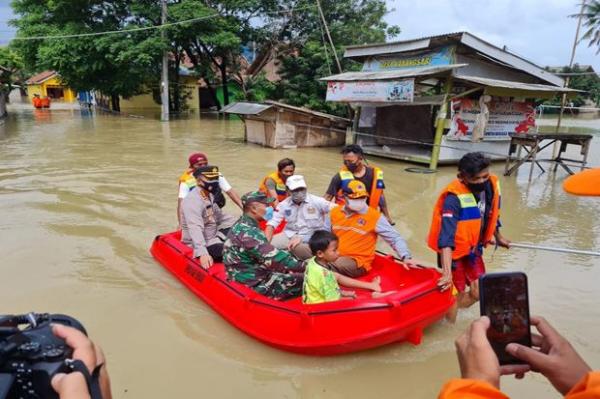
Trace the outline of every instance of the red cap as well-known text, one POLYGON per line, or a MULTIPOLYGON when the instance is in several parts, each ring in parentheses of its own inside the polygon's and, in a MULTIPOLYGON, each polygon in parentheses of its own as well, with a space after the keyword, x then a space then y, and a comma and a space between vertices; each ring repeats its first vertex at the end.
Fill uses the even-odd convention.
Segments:
POLYGON ((190 167, 194 167, 192 166, 197 163, 199 160, 203 160, 206 162, 208 162, 207 157, 204 153, 194 153, 189 156, 189 163, 190 167))

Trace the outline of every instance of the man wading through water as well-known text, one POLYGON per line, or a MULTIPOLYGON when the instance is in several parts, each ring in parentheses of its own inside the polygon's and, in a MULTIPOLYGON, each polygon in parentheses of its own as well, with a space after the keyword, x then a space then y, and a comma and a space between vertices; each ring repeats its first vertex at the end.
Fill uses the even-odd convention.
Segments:
POLYGON ((428 240, 429 247, 438 253, 438 265, 444 270, 438 284, 442 290, 450 289, 453 284, 457 292, 456 306, 449 312, 448 317, 453 322, 456 317, 456 309, 469 307, 479 300, 478 278, 485 273, 485 266, 482 256, 484 247, 490 244, 496 244, 506 248, 510 248, 510 241, 501 236, 499 215, 501 202, 500 195, 500 185, 497 177, 489 172, 491 160, 479 152, 473 152, 463 156, 459 162, 457 178, 444 189, 435 205, 428 240), (469 285, 469 291, 465 290, 469 285))

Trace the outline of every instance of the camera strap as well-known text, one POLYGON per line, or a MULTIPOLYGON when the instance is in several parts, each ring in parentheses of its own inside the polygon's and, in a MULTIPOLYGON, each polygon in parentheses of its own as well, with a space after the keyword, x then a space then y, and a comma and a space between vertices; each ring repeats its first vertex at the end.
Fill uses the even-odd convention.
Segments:
POLYGON ((103 364, 98 365, 93 371, 91 376, 86 366, 82 361, 78 359, 73 360, 67 360, 67 365, 71 370, 71 372, 80 372, 84 376, 90 395, 92 399, 102 399, 102 395, 100 387, 99 380, 100 371, 103 365, 103 364))

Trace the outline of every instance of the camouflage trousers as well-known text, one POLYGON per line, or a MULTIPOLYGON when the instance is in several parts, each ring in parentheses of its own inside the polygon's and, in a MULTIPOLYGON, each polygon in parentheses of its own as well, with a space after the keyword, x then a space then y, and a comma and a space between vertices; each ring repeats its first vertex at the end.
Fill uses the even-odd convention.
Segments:
POLYGON ((274 272, 268 280, 253 287, 254 290, 261 294, 277 300, 285 300, 301 296, 303 287, 304 273, 284 273, 274 272))

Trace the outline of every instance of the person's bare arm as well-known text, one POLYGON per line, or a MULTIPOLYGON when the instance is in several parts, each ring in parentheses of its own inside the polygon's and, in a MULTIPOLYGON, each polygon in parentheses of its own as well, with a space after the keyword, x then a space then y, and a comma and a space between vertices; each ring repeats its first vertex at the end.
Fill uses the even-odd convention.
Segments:
POLYGON ((178 226, 178 230, 182 229, 181 228, 181 217, 180 213, 181 209, 182 198, 178 198, 177 209, 177 214, 178 226))
POLYGON ((395 225, 395 223, 392 219, 388 209, 387 202, 384 194, 382 192, 382 195, 380 201, 380 207, 381 211, 388 220, 389 221, 391 225, 395 225))
POLYGON ((268 241, 270 242, 273 236, 274 232, 274 227, 270 225, 267 225, 265 231, 265 235, 268 241))
POLYGON ((228 190, 226 193, 235 204, 241 209, 243 209, 243 205, 241 201, 241 199, 237 192, 233 189, 228 190))
POLYGON ((452 264, 452 255, 453 251, 451 247, 445 247, 441 249, 441 253, 442 277, 438 281, 438 285, 443 292, 445 290, 451 287, 452 281, 452 274, 451 270, 452 264))
POLYGON ((372 282, 367 282, 351 278, 335 272, 334 273, 337 282, 341 285, 348 288, 357 288, 374 291, 381 292, 380 282, 378 278, 375 278, 372 282))

